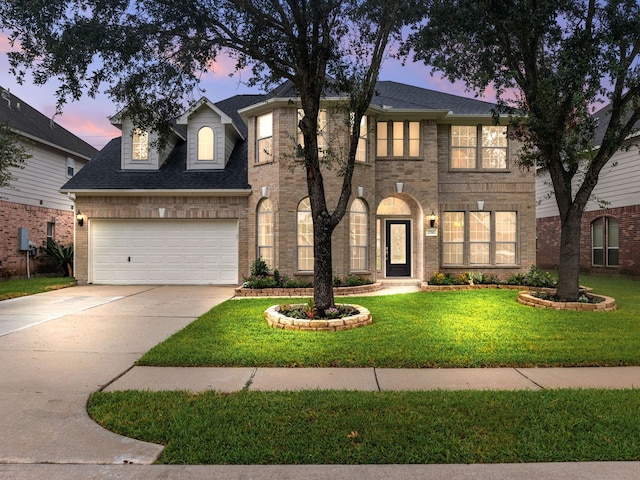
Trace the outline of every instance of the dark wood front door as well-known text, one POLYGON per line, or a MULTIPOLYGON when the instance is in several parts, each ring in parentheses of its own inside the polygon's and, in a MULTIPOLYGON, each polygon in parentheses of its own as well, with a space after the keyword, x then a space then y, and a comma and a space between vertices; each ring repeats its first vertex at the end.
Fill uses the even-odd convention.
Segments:
POLYGON ((386 220, 386 277, 411 277, 411 229, 409 220, 386 220))

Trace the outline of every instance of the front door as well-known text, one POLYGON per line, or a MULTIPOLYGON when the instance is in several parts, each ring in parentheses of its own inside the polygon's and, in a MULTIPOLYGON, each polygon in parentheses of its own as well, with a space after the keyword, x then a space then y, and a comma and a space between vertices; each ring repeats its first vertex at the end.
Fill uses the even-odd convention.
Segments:
POLYGON ((411 235, 410 220, 386 220, 386 277, 411 277, 411 235))

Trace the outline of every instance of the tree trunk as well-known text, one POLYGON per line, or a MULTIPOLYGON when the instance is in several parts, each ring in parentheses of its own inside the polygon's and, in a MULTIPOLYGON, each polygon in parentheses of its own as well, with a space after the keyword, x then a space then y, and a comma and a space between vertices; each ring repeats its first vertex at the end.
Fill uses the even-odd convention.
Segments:
POLYGON ((322 315, 326 309, 334 306, 333 284, 332 263, 332 235, 333 229, 328 228, 326 219, 319 220, 317 218, 314 227, 314 300, 317 311, 322 315))
POLYGON ((582 210, 577 208, 574 204, 565 217, 561 217, 561 232, 560 255, 558 271, 558 277, 557 294, 559 298, 565 301, 577 301, 579 297, 580 250, 580 243, 582 210))

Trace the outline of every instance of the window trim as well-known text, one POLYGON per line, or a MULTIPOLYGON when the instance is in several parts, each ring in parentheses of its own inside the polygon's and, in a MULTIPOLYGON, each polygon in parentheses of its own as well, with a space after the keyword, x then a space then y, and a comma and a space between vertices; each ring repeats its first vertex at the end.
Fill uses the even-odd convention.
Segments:
POLYGON ((75 159, 71 157, 67 157, 66 162, 66 177, 70 178, 74 176, 75 174, 75 159))
POLYGON ((422 122, 418 120, 384 120, 377 122, 376 129, 376 158, 397 160, 399 159, 412 160, 421 159, 423 155, 423 147, 422 143, 423 135, 422 122), (411 151, 411 141, 418 141, 418 151, 416 155, 410 155, 411 151), (410 137, 412 124, 417 124, 418 132, 418 139, 410 137), (402 138, 395 138, 397 124, 402 124, 402 138), (396 141, 402 141, 402 155, 396 155, 396 141), (386 129, 382 126, 386 124, 386 129), (384 145, 384 149, 379 148, 384 145), (384 150, 384 154, 380 153, 384 150))
POLYGON ((350 271, 358 272, 363 271, 368 271, 369 267, 369 239, 368 230, 369 222, 368 207, 365 201, 360 198, 355 198, 352 203, 349 212, 349 265, 350 271), (356 224, 364 229, 364 236, 353 232, 356 218, 360 218, 361 223, 356 224), (354 266, 354 261, 357 257, 358 261, 361 257, 364 262, 364 266, 354 266), (361 205, 362 210, 354 210, 354 205, 361 205), (356 251, 361 252, 361 256, 354 255, 356 251), (363 243, 358 243, 359 239, 363 243))
POLYGON ((619 268, 620 264, 619 253, 620 249, 619 244, 619 219, 615 217, 603 215, 594 219, 590 222, 591 248, 591 266, 598 268, 619 268), (618 231, 617 236, 617 247, 610 247, 611 228, 612 222, 614 222, 618 231), (594 233, 597 223, 599 223, 601 246, 594 246, 594 233), (617 263, 611 264, 611 251, 617 251, 617 263), (595 253, 598 249, 603 263, 595 263, 595 253))
POLYGON ((503 125, 473 125, 453 124, 450 127, 449 142, 449 171, 464 172, 476 171, 485 172, 504 172, 509 171, 510 167, 509 160, 509 142, 507 137, 508 127, 503 125), (453 132, 456 127, 475 128, 476 132, 474 145, 454 145, 453 140, 454 136, 453 132), (483 143, 484 139, 484 130, 490 128, 503 128, 505 136, 505 146, 487 146, 483 143), (475 165, 471 167, 457 167, 453 165, 454 153, 455 150, 472 150, 474 153, 474 161, 475 165), (496 167, 485 166, 485 151, 491 149, 499 149, 504 151, 504 166, 496 167))
POLYGON ((256 210, 256 247, 257 257, 264 259, 270 271, 275 268, 275 215, 273 202, 268 198, 263 198, 258 203, 256 210), (269 255, 263 255, 264 251, 269 251, 269 255), (266 232, 260 231, 266 226, 266 232), (264 208, 268 206, 268 210, 264 208), (268 223, 264 223, 266 219, 268 223), (262 243, 263 239, 266 242, 262 243))
POLYGON ((256 127, 255 125, 256 140, 255 147, 256 145, 254 164, 260 164, 271 163, 273 160, 274 151, 273 153, 273 112, 269 112, 256 117, 256 127), (267 117, 270 117, 270 135, 260 136, 261 132, 260 131, 261 120, 267 117))
MULTIPOLYGON (((216 135, 215 131, 212 127, 208 125, 204 125, 198 129, 197 135, 196 156, 196 162, 216 162, 216 135), (211 158, 203 158, 203 147, 205 146, 201 135, 205 130, 209 130, 211 134, 210 152, 204 152, 211 154, 211 158)), ((207 142, 206 147, 210 144, 207 142)))
POLYGON ((313 272, 314 268, 314 252, 313 223, 310 202, 310 198, 307 196, 302 199, 298 204, 296 210, 296 270, 299 272, 313 272), (302 245, 300 242, 301 235, 309 235, 309 233, 301 233, 301 226, 305 226, 310 227, 310 242, 302 245), (309 247, 311 250, 311 255, 305 257, 305 263, 311 263, 311 268, 301 268, 301 258, 304 258, 301 254, 302 249, 308 251, 309 247), (301 213, 303 216, 308 213, 308 218, 310 221, 301 222, 301 213))
POLYGON ((149 133, 138 128, 135 128, 132 133, 132 144, 131 158, 132 162, 149 162, 149 133), (144 158, 142 155, 144 152, 144 158))

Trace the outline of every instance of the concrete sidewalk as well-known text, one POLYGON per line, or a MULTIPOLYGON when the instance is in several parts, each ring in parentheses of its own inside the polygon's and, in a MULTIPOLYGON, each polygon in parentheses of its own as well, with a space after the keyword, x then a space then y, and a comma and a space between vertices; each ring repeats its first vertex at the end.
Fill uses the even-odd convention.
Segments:
POLYGON ((170 390, 186 390, 194 392, 213 390, 224 392, 235 392, 243 389, 264 391, 314 389, 379 391, 400 390, 534 390, 556 388, 590 388, 623 389, 640 387, 640 367, 537 368, 417 369, 361 368, 232 368, 144 367, 136 366, 106 387, 105 391, 128 390, 132 389, 153 391, 170 390))

